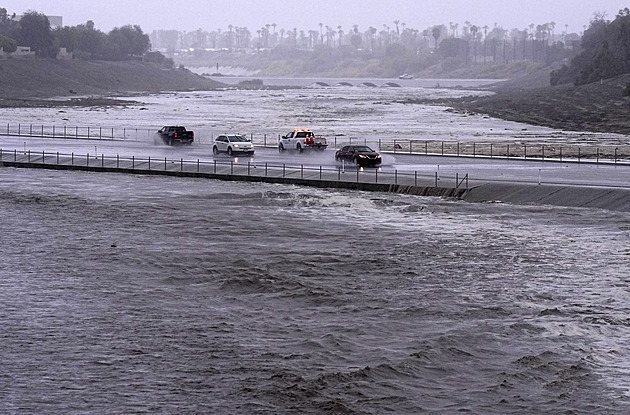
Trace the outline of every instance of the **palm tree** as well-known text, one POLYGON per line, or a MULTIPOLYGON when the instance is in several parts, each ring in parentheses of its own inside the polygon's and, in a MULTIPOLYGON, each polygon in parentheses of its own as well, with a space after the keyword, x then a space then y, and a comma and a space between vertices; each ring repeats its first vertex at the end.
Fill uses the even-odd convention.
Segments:
POLYGON ((434 26, 431 31, 432 35, 435 40, 435 52, 437 52, 438 46, 438 39, 440 38, 441 34, 441 28, 438 26, 434 26))
POLYGON ((400 20, 394 20, 394 23, 396 27, 396 30, 398 39, 400 39, 400 32, 399 28, 400 20))
POLYGON ((474 58, 474 62, 476 65, 477 61, 477 55, 476 46, 477 46, 476 39, 476 35, 479 29, 476 25, 472 25, 470 28, 470 32, 472 33, 473 44, 474 52, 473 50, 474 58))

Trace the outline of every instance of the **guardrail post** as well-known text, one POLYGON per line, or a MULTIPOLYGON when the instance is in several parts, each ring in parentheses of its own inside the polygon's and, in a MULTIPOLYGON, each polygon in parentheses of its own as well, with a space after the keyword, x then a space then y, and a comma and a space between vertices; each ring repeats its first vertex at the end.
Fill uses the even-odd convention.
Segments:
POLYGON ((28 161, 30 164, 31 160, 31 151, 29 148, 28 153, 28 161))
POLYGON ((103 169, 104 165, 104 156, 105 155, 101 154, 101 166, 103 169))
POLYGON ((18 150, 14 149, 14 161, 17 161, 17 151, 18 150))
POLYGON ((55 125, 53 125, 52 130, 52 137, 55 137, 56 133, 55 132, 55 125))
POLYGON ((356 180, 358 184, 359 182, 360 168, 357 166, 357 178, 356 180))
POLYGON ((114 128, 111 128, 111 138, 113 141, 114 137, 114 128))
POLYGON ((99 140, 103 139, 102 138, 102 127, 99 127, 99 140))
POLYGON ((490 147, 490 158, 493 158, 493 145, 491 142, 490 147))
POLYGON ((457 171, 456 173, 456 179, 455 177, 456 185, 455 187, 456 189, 459 188, 459 176, 457 171))
POLYGON ((135 156, 132 156, 132 170, 135 170, 135 156))
POLYGON ((425 140, 425 155, 428 155, 428 140, 425 140))
MULTIPOLYGON (((617 164, 617 156, 618 148, 616 147, 614 151, 614 163, 617 164)), ((1 155, 1 151, 0 149, 0 153, 1 155)))
POLYGON ((582 148, 578 147, 578 163, 580 163, 581 155, 581 149, 582 148))
POLYGON ((461 156, 460 155, 460 144, 461 143, 457 142, 456 147, 457 157, 461 156))
POLYGON ((78 139, 78 126, 76 126, 75 129, 75 139, 78 139))
POLYGON ((417 186, 417 171, 414 171, 414 186, 418 187, 417 186))
POLYGON ((541 146, 541 153, 542 159, 544 162, 545 155, 545 151, 544 153, 545 148, 543 143, 541 146))
POLYGON ((86 167, 89 167, 89 153, 87 153, 86 156, 86 167))
POLYGON ((42 151, 42 164, 45 164, 45 151, 42 151))
POLYGON ((29 136, 33 137, 31 136, 33 135, 32 132, 32 126, 33 128, 32 124, 30 124, 29 131, 29 136))
POLYGON ((397 170, 395 170, 395 185, 397 185, 397 179, 398 173, 397 175, 397 170))
POLYGON ((267 135, 265 132, 264 137, 264 142, 263 146, 266 147, 267 145, 267 135))
POLYGON ((507 150, 506 157, 509 158, 510 158, 510 148, 508 143, 507 146, 507 150))
POLYGON ((435 187, 438 187, 438 174, 436 170, 435 175, 435 187))
POLYGON ((412 154, 412 143, 413 143, 411 139, 409 142, 409 154, 412 154))
POLYGON ((167 169, 167 159, 165 156, 164 161, 164 171, 168 170, 167 169))
POLYGON ((116 158, 116 167, 119 168, 119 156, 117 153, 116 158))
POLYGON ((266 161, 265 166, 265 177, 269 176, 268 175, 268 164, 266 161))
POLYGON ((283 179, 285 177, 285 173, 286 167, 284 163, 283 164, 283 171, 282 175, 283 179))
POLYGON ((59 165, 59 152, 56 152, 56 164, 59 165))
POLYGON ((233 176, 233 172, 234 162, 232 161, 230 161, 230 165, 231 167, 230 171, 230 175, 233 176))
POLYGON ((338 167, 338 182, 340 182, 341 174, 341 167, 338 167))
POLYGON ((250 176, 250 166, 251 162, 249 161, 248 160, 247 167, 247 175, 250 176))
POLYGON ((394 142, 393 147, 394 153, 396 153, 397 147, 396 139, 394 139, 393 144, 394 142))
POLYGON ((214 174, 216 174, 217 170, 217 164, 216 160, 213 160, 214 170, 214 174))
POLYGON ((563 158, 562 151, 562 146, 560 146, 559 151, 560 160, 561 162, 563 158))
POLYGON ((473 142, 473 158, 477 157, 476 156, 476 144, 477 143, 473 142))
POLYGON ((183 172, 183 158, 180 158, 180 171, 183 172))
POLYGON ((523 144, 524 148, 524 159, 527 159, 527 149, 526 144, 523 144))
POLYGON ((441 155, 444 156, 444 143, 442 140, 441 145, 441 155))
POLYGON ((303 179, 303 174, 304 168, 302 163, 301 168, 301 179, 303 179))
POLYGON ((88 125, 87 130, 87 138, 90 139, 90 128, 88 125))
POLYGON ((322 167, 320 164, 319 169, 319 180, 323 179, 322 178, 322 167))
POLYGON ((198 158, 197 163, 197 172, 201 171, 200 170, 200 161, 198 158))
POLYGON ((149 155, 148 160, 148 170, 151 170, 151 159, 149 155))
POLYGON ((597 155, 596 158, 597 156, 596 161, 598 165, 599 163, 599 158, 600 156, 599 147, 597 147, 596 152, 597 155))

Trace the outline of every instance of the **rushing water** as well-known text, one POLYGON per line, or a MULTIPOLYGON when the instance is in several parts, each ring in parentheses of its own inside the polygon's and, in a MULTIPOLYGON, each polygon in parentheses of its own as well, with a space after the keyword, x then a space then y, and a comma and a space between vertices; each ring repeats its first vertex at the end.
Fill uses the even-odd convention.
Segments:
POLYGON ((155 413, 182 414, 215 413, 243 414, 308 413, 515 413, 624 414, 630 412, 630 316, 630 214, 596 210, 467 203, 411 196, 194 179, 2 168, 0 172, 0 261, 0 412, 11 414, 155 413))

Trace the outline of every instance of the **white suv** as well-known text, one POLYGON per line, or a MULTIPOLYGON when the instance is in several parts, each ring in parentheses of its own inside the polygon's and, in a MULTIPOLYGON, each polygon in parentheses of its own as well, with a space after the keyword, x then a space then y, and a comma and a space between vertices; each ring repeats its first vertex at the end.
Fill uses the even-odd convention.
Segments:
POLYGON ((213 148, 213 152, 215 155, 221 152, 225 152, 229 155, 238 153, 242 153, 250 156, 254 154, 254 146, 252 142, 246 138, 240 135, 231 135, 225 134, 217 137, 214 141, 213 148))

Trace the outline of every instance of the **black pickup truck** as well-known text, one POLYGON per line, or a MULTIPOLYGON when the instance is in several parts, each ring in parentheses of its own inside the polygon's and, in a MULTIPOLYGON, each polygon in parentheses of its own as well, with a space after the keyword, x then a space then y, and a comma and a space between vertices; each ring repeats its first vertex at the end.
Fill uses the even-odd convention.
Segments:
POLYGON ((171 145, 180 144, 191 145, 194 140, 194 132, 186 130, 186 128, 181 126, 165 126, 159 130, 158 129, 158 134, 165 144, 171 145))

